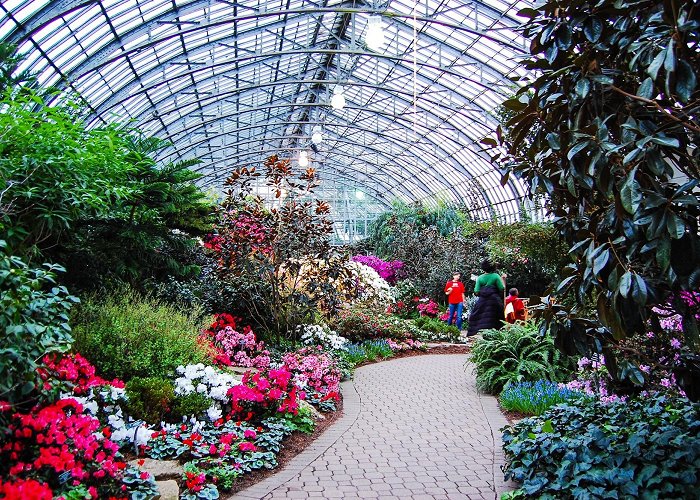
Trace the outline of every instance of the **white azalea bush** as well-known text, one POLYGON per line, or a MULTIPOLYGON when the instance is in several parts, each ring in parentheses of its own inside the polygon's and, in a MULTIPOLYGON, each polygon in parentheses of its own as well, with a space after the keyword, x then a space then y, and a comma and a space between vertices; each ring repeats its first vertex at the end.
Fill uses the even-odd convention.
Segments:
POLYGON ((320 345, 327 351, 336 351, 345 350, 348 343, 348 339, 338 334, 325 325, 309 324, 298 326, 301 341, 308 346, 315 346, 320 345))
POLYGON ((372 268, 359 262, 348 261, 346 265, 352 274, 356 284, 356 298, 355 302, 359 302, 379 307, 383 309, 392 301, 391 291, 391 287, 388 282, 384 279, 372 268))
POLYGON ((180 376, 175 379, 175 394, 179 396, 184 396, 189 394, 198 393, 204 395, 212 400, 212 404, 207 410, 207 417, 213 422, 223 417, 224 405, 230 402, 230 398, 227 393, 233 387, 241 384, 241 380, 232 374, 224 372, 213 367, 200 363, 184 366, 179 366, 176 371, 180 376))

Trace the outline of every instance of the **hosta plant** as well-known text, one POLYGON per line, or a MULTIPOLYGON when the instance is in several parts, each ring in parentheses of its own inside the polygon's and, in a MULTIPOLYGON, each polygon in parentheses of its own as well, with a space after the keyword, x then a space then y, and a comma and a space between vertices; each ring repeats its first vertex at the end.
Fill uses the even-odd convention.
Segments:
POLYGON ((573 366, 572 360, 557 350, 551 337, 540 335, 537 325, 532 322, 512 325, 508 324, 499 330, 482 330, 482 338, 475 343, 469 359, 475 366, 477 387, 486 392, 497 395, 507 383, 541 380, 562 381, 571 373, 573 366))
POLYGON ((512 498, 554 499, 561 498, 587 499, 618 498, 697 498, 700 475, 700 404, 690 402, 686 399, 656 396, 624 402, 604 403, 575 400, 566 405, 557 406, 538 417, 532 417, 504 429, 503 439, 507 462, 505 469, 506 478, 521 482, 521 488, 508 496, 512 498))

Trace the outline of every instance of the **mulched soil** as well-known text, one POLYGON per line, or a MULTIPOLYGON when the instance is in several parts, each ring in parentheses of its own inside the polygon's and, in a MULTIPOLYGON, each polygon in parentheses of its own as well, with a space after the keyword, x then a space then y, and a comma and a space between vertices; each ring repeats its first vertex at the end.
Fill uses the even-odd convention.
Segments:
MULTIPOLYGON (((281 450, 277 457, 278 465, 275 469, 267 470, 258 470, 246 475, 236 483, 231 491, 227 491, 224 495, 228 496, 243 490, 282 470, 288 462, 300 453, 322 434, 325 430, 338 420, 343 415, 343 404, 342 400, 337 405, 338 409, 334 412, 323 414, 326 418, 318 422, 313 433, 307 435, 297 431, 283 441, 281 450)), ((365 365, 387 360, 430 354, 465 354, 469 352, 469 346, 465 345, 449 344, 445 345, 437 345, 429 347, 427 351, 414 350, 397 352, 391 357, 375 361, 366 362, 358 366, 358 368, 365 365)))
POLYGON ((514 411, 510 411, 503 409, 499 404, 499 408, 501 412, 506 418, 508 420, 509 424, 513 425, 519 421, 530 416, 519 412, 514 411))

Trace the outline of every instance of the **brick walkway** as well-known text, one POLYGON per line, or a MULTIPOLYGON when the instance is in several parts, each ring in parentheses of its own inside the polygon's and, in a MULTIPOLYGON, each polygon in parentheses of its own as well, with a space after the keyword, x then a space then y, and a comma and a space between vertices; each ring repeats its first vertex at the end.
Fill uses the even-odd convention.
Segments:
POLYGON ((343 390, 345 415, 303 452, 288 463, 282 471, 236 495, 231 499, 328 498, 493 499, 509 488, 503 482, 499 467, 502 462, 499 428, 507 423, 498 409, 495 398, 477 393, 471 369, 464 370, 465 355, 425 355, 382 362, 357 369, 354 382, 345 383, 343 390))

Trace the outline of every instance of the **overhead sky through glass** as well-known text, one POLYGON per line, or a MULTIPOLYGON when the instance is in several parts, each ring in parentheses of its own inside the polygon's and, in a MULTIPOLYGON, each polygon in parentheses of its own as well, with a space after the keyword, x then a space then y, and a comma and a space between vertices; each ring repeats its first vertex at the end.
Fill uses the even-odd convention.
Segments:
POLYGON ((512 79, 524 73, 517 63, 528 45, 517 30, 517 12, 532 2, 432 0, 383 2, 283 0, 91 0, 3 0, 0 4, 0 38, 14 42, 27 57, 21 68, 37 73, 40 84, 65 90, 56 100, 77 91, 90 106, 89 124, 131 121, 141 131, 168 140, 172 145, 159 155, 164 160, 199 158, 203 186, 219 187, 234 167, 259 164, 270 153, 296 158, 301 150, 308 151, 312 166, 317 166, 326 194, 336 199, 339 219, 341 210, 377 213, 394 200, 444 200, 467 204, 476 218, 517 214, 524 189, 515 179, 502 186, 499 175, 478 142, 496 126, 496 106, 515 89, 512 79), (386 44, 376 52, 364 43, 369 14, 381 14, 386 44), (340 111, 328 105, 335 85, 342 84, 347 105, 340 111), (313 125, 322 126, 324 139, 314 151, 310 138, 313 125))

